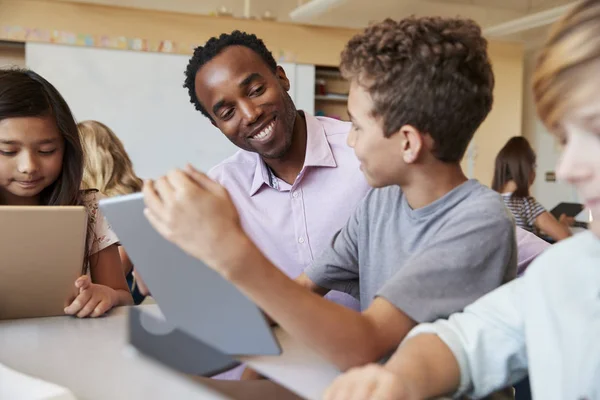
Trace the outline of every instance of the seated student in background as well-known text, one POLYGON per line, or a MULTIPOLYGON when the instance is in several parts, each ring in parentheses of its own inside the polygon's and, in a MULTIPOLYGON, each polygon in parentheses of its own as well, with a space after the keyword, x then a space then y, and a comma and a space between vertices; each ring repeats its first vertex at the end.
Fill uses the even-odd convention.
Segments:
MULTIPOLYGON (((288 92, 290 84, 283 69, 277 65, 271 53, 255 35, 235 31, 211 39, 203 46, 197 48, 187 67, 185 86, 189 89, 190 100, 230 141, 240 148, 238 152, 210 170, 208 174, 226 188, 238 210, 244 231, 272 263, 294 279, 324 250, 335 234, 345 223, 370 188, 359 170, 359 163, 350 147, 346 145, 350 123, 323 117, 315 117, 296 108, 288 92)), ((344 293, 332 292, 326 298, 354 309, 359 309, 357 300, 344 293)), ((240 378, 242 368, 216 377, 226 379, 240 378)))
POLYGON ((79 292, 65 309, 65 313, 82 317, 99 317, 115 306, 131 304, 132 300, 121 267, 116 237, 99 211, 95 191, 81 191, 84 157, 80 138, 75 121, 66 102, 52 85, 32 70, 0 70, 0 205, 41 205, 68 206, 83 205, 87 208, 89 217, 85 258, 82 262, 84 274, 73 283, 79 292))
MULTIPOLYGON (((240 222, 238 211, 225 188, 191 167, 146 184, 144 191, 148 219, 162 235, 207 264, 234 284, 285 330, 343 370, 388 356, 416 323, 430 321, 453 314, 515 276, 517 254, 514 223, 499 195, 476 181, 467 179, 459 164, 473 135, 492 107, 494 79, 487 53, 487 44, 478 25, 469 20, 436 18, 409 18, 398 22, 387 20, 368 28, 349 42, 342 55, 341 70, 351 83, 348 106, 353 125, 347 139, 359 160, 368 183, 377 189, 371 190, 325 250, 295 282, 282 273, 252 241, 240 222), (321 298, 331 290, 345 291, 360 300, 360 313, 321 298)), ((248 88, 249 95, 265 98, 265 107, 256 106, 251 97, 234 100, 227 94, 197 93, 207 97, 201 102, 227 123, 231 117, 233 126, 245 127, 237 113, 249 113, 258 119, 260 110, 269 110, 279 124, 284 117, 273 108, 278 102, 268 89, 277 84, 263 77, 248 88)), ((230 60, 232 65, 246 65, 251 59, 241 58, 230 60)), ((256 131, 239 134, 251 144, 256 131)), ((227 77, 214 70, 210 82, 227 77)), ((325 193, 318 198, 326 207, 331 198, 325 193)), ((233 94, 238 92, 239 77, 231 83, 233 94)), ((335 190, 346 190, 345 184, 333 183, 335 190)))
MULTIPOLYGON (((337 379, 324 397, 328 400, 406 400, 430 398, 445 394, 479 398, 496 389, 518 381, 528 370, 534 399, 600 399, 600 219, 594 219, 588 231, 555 245, 536 260, 524 276, 494 291, 447 320, 418 326, 385 366, 372 365, 354 370, 337 379)), ((545 124, 563 143, 562 155, 556 170, 558 177, 574 185, 594 215, 600 216, 600 77, 600 1, 588 0, 578 4, 552 28, 551 34, 541 52, 534 77, 534 95, 539 115, 545 124)))
MULTIPOLYGON (((112 130, 102 123, 92 120, 80 122, 77 126, 80 133, 84 150, 85 160, 82 184, 83 189, 96 189, 102 194, 109 197, 129 194, 140 192, 144 182, 135 174, 132 163, 122 143, 112 130)), ((142 303, 148 290, 135 275, 132 263, 123 247, 119 245, 119 251, 123 270, 135 304, 142 303)))
POLYGON ((505 203, 515 217, 516 225, 540 236, 542 231, 556 241, 564 239, 572 235, 568 225, 573 223, 564 214, 559 221, 530 195, 530 188, 533 184, 536 176, 535 170, 536 166, 536 156, 528 141, 523 137, 513 137, 505 144, 496 157, 492 188, 501 194, 505 203))

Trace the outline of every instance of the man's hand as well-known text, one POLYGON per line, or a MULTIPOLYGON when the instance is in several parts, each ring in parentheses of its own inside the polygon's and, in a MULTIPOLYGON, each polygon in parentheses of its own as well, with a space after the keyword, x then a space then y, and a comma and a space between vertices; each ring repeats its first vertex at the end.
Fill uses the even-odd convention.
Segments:
POLYGON ((226 270, 235 255, 239 243, 247 238, 242 230, 238 213, 225 188, 189 165, 184 171, 176 170, 154 182, 150 181, 145 184, 143 190, 146 207, 145 214, 154 228, 164 237, 192 256, 202 260, 218 272, 226 274, 226 270))
POLYGON ((85 275, 78 278, 75 282, 75 286, 78 290, 78 293, 74 300, 64 310, 65 314, 70 315, 75 315, 80 318, 89 317, 99 317, 107 312, 117 304, 117 296, 116 291, 108 286, 93 284, 89 276, 85 275))
POLYGON ((350 370, 337 378, 327 390, 324 395, 324 400, 418 400, 418 398, 411 390, 408 384, 399 376, 379 365, 371 364, 364 367, 356 368, 350 370))

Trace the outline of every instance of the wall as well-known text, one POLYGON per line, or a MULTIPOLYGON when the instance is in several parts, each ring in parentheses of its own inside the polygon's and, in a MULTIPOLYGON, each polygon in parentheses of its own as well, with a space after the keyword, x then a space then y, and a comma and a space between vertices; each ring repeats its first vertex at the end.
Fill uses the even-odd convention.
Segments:
MULTIPOLYGON (((277 58, 282 61, 320 65, 338 65, 339 55, 345 44, 357 31, 352 29, 304 26, 267 21, 247 20, 165 12, 85 4, 54 2, 39 0, 0 0, 0 24, 5 27, 23 27, 33 29, 70 32, 77 34, 124 36, 128 38, 139 38, 151 41, 171 40, 179 44, 177 51, 189 55, 193 46, 203 43, 209 38, 222 32, 229 32, 237 29, 251 32, 262 38, 277 58)), ((0 39, 7 39, 8 32, 2 28, 0 39)))
POLYGON ((23 44, 17 43, 10 43, 0 42, 0 68, 10 66, 25 67, 25 50, 23 44))
POLYGON ((537 177, 532 188, 532 194, 542 205, 548 209, 552 208, 560 202, 578 202, 578 197, 574 189, 565 183, 559 182, 545 182, 545 172, 553 172, 560 155, 559 147, 555 139, 547 130, 538 117, 535 108, 532 90, 532 80, 538 49, 534 48, 527 51, 525 55, 524 64, 525 76, 524 74, 523 103, 523 134, 530 142, 537 154, 537 177))
MULTIPOLYGON (((31 0, 0 0, 0 25, 5 26, 18 26, 33 29, 86 33, 92 35, 108 35, 141 38, 154 41, 167 39, 184 44, 177 52, 190 55, 192 45, 201 43, 217 33, 239 29, 254 33, 263 39, 280 61, 329 66, 337 66, 340 52, 347 40, 358 31, 350 29, 305 26, 272 22, 234 19, 105 6, 31 0)), ((523 50, 521 44, 496 42, 490 42, 489 51, 496 75, 495 98, 493 110, 475 136, 471 149, 473 156, 470 168, 469 162, 462 163, 466 171, 473 170, 472 176, 489 186, 493 173, 493 160, 504 143, 512 136, 521 134, 523 107, 523 50)), ((0 30, 0 39, 7 34, 6 30, 0 30)))
MULTIPOLYGON (((491 42, 489 50, 495 76, 494 104, 492 110, 476 134, 472 144, 474 178, 478 179, 482 184, 490 185, 493 175, 495 157, 501 148, 510 137, 521 134, 523 75, 523 47, 519 44, 513 43, 491 42)), ((463 167, 467 173, 470 169, 467 160, 463 163, 463 167)))

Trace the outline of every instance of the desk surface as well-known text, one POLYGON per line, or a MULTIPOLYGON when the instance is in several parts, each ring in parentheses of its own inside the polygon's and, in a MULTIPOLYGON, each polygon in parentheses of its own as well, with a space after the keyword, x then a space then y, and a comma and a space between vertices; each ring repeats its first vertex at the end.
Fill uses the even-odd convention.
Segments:
POLYGON ((21 372, 69 388, 79 400, 160 399, 197 399, 218 400, 231 398, 138 354, 127 342, 126 322, 127 307, 113 309, 109 316, 96 319, 79 319, 71 317, 61 317, 0 321, 0 363, 21 372))
MULTIPOLYGON (((79 400, 160 399, 204 399, 209 400, 263 398, 292 399, 298 398, 281 387, 267 382, 236 382, 216 381, 205 378, 192 378, 178 373, 141 355, 127 343, 127 306, 113 310, 108 316, 96 319, 79 319, 71 317, 61 317, 0 321, 0 363, 23 373, 69 388, 79 400)), ((320 399, 323 391, 339 373, 336 368, 293 339, 282 330, 275 331, 283 351, 280 356, 258 357, 245 357, 241 360, 272 380, 307 399, 320 399)), ((136 306, 155 315, 161 313, 156 305, 136 306)))

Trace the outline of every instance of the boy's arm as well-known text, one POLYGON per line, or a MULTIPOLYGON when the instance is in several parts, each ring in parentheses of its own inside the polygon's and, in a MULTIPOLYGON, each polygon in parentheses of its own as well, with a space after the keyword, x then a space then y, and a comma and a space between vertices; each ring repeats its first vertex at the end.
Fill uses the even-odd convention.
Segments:
POLYGON ((291 334, 343 370, 377 360, 382 358, 398 345, 404 336, 415 326, 415 322, 395 306, 383 298, 376 299, 369 308, 362 314, 325 299, 319 294, 307 289, 309 278, 303 278, 304 286, 290 279, 282 272, 273 266, 247 238, 243 236, 237 247, 243 256, 238 266, 230 262, 226 278, 234 284, 283 329, 291 334), (248 265, 253 265, 253 268, 244 268, 248 265))
POLYGON ((458 389, 460 382, 460 369, 452 352, 436 334, 423 334, 409 340, 401 346, 385 366, 374 364, 352 369, 336 379, 324 394, 324 400, 418 400, 453 393, 458 389))
POLYGON ((528 367, 524 333, 523 318, 521 314, 523 287, 523 278, 514 281, 490 293, 468 307, 464 312, 452 315, 449 320, 441 320, 432 324, 423 324, 415 328, 384 367, 369 366, 352 370, 336 379, 326 393, 325 400, 392 399, 420 399, 446 395, 465 395, 476 398, 480 398, 520 380, 527 374, 528 367), (360 393, 359 397, 352 397, 356 393, 360 393))

